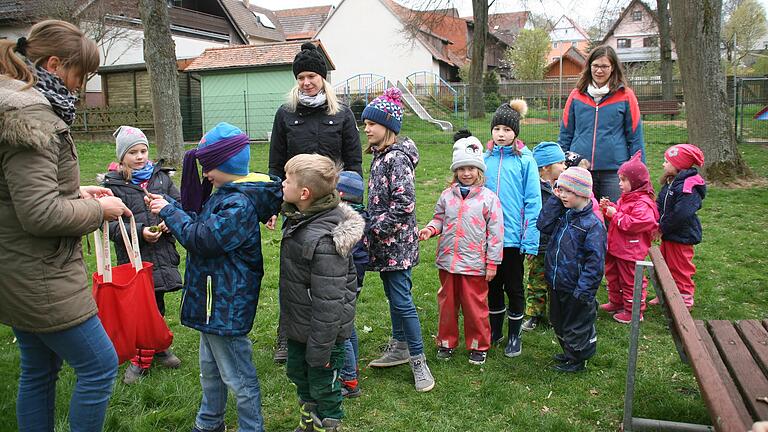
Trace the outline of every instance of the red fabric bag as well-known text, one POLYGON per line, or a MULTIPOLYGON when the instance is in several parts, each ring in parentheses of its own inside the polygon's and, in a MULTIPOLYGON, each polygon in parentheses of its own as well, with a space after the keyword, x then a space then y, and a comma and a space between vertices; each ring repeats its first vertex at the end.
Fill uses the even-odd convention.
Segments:
POLYGON ((154 286, 152 272, 152 263, 141 261, 135 221, 132 216, 130 221, 132 241, 130 242, 121 217, 119 224, 128 255, 133 261, 112 268, 108 227, 106 221, 101 232, 94 233, 97 253, 97 271, 93 275, 93 294, 98 307, 98 315, 118 355, 120 364, 134 357, 137 349, 149 349, 157 351, 165 351, 171 344, 173 335, 158 310, 154 294, 154 286))

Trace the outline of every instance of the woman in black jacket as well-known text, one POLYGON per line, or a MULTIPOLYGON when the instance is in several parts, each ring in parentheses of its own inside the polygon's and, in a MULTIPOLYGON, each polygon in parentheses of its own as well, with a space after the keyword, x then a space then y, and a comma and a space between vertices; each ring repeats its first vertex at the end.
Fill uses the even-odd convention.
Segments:
POLYGON ((344 170, 357 172, 362 175, 362 151, 357 127, 353 113, 348 107, 339 103, 332 87, 326 80, 327 72, 326 62, 313 43, 308 42, 302 45, 302 51, 294 58, 293 71, 298 82, 289 93, 287 102, 278 109, 275 116, 271 138, 269 161, 269 173, 285 179, 284 164, 297 154, 317 153, 328 157, 342 164, 344 170))
MULTIPOLYGON (((311 41, 303 44, 293 63, 293 72, 298 82, 288 94, 288 100, 276 111, 271 137, 269 160, 269 174, 285 179, 284 165, 295 155, 316 153, 330 158, 343 166, 343 170, 356 172, 362 176, 362 151, 357 127, 354 115, 350 109, 339 102, 330 83, 326 81, 327 65, 323 56, 311 41)), ((287 358, 287 340, 279 328, 278 333, 278 343, 274 358, 276 362, 283 363, 287 358)), ((267 226, 274 228, 275 216, 267 226)))

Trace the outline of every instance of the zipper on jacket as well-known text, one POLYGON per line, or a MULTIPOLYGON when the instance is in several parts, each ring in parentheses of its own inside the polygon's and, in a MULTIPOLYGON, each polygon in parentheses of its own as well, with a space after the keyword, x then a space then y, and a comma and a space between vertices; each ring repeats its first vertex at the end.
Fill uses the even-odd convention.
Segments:
POLYGON ((212 314, 212 279, 210 275, 207 276, 206 291, 206 325, 208 325, 210 321, 210 318, 212 314))
POLYGON ((594 162, 596 145, 596 135, 598 123, 598 119, 599 105, 596 104, 595 109, 595 117, 593 131, 593 141, 591 161, 591 165, 590 169, 595 171, 595 166, 594 162))
POLYGON ((500 145, 499 147, 500 158, 497 171, 497 187, 496 194, 499 195, 500 193, 500 185, 502 169, 503 157, 503 149, 500 145))
POLYGON ((555 266, 553 274, 553 278, 552 289, 556 291, 556 283, 558 263, 561 241, 567 229, 569 224, 568 217, 570 210, 567 210, 565 214, 565 222, 563 230, 560 234, 557 245, 558 245, 556 252, 555 259, 555 266))
POLYGON ((671 183, 670 183, 666 192, 665 195, 663 202, 663 212, 661 216, 660 217, 659 221, 660 223, 666 213, 666 205, 670 190, 671 190, 671 183))
MULTIPOLYGON (((455 270, 456 259, 458 251, 459 236, 456 234, 454 234, 454 242, 452 258, 451 263, 451 272, 454 272, 455 270)), ((464 200, 462 197, 462 201, 459 207, 457 218, 457 234, 459 229, 462 225, 462 219, 464 204, 464 200)))

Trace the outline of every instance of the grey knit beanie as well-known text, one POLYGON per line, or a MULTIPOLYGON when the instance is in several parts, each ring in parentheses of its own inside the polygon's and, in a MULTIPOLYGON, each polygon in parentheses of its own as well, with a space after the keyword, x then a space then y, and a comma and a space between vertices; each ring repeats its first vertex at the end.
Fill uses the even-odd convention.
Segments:
POLYGON ((124 156, 128 151, 132 147, 139 144, 145 144, 149 149, 149 144, 146 136, 140 129, 130 126, 121 126, 113 133, 116 143, 116 155, 119 163, 121 162, 124 156))

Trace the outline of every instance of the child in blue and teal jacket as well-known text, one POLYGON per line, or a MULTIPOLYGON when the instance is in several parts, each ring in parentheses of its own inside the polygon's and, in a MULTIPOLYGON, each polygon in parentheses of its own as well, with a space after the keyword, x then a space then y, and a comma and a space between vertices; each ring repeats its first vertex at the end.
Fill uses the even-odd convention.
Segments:
POLYGON ((205 135, 196 149, 191 150, 185 155, 181 194, 182 204, 167 196, 152 195, 151 211, 161 217, 170 231, 187 251, 186 268, 181 311, 181 324, 200 331, 200 378, 203 396, 193 431, 223 430, 228 388, 236 395, 239 431, 262 431, 261 398, 257 372, 252 360, 252 344, 247 336, 252 327, 258 302, 261 282, 264 273, 259 223, 266 223, 272 215, 277 213, 282 202, 282 187, 278 178, 262 174, 249 173, 250 150, 247 135, 232 125, 220 123, 205 135), (197 175, 197 160, 201 161, 204 178, 202 185, 197 175), (217 188, 211 195, 211 187, 217 188))
POLYGON ((485 155, 486 175, 485 185, 500 198, 504 220, 504 246, 503 259, 495 277, 489 284, 488 304, 492 343, 498 343, 503 338, 502 333, 505 314, 509 321, 508 341, 504 351, 506 357, 515 357, 521 354, 522 348, 520 336, 525 308, 525 299, 523 282, 524 268, 524 258, 538 255, 539 235, 536 223, 542 205, 538 169, 532 154, 519 139, 520 121, 527 111, 527 104, 521 99, 502 104, 496 111, 491 124, 493 143, 485 155), (509 302, 509 309, 505 304, 505 292, 509 302))
POLYGON ((595 296, 604 274, 607 235, 604 224, 593 212, 590 198, 592 193, 592 179, 589 171, 580 167, 571 167, 560 174, 556 184, 555 193, 545 204, 537 223, 541 232, 550 236, 545 256, 545 277, 551 288, 550 303, 550 321, 563 351, 553 357, 557 363, 553 369, 562 372, 579 372, 585 369, 586 361, 595 354, 597 337, 595 325, 597 306, 595 296))

